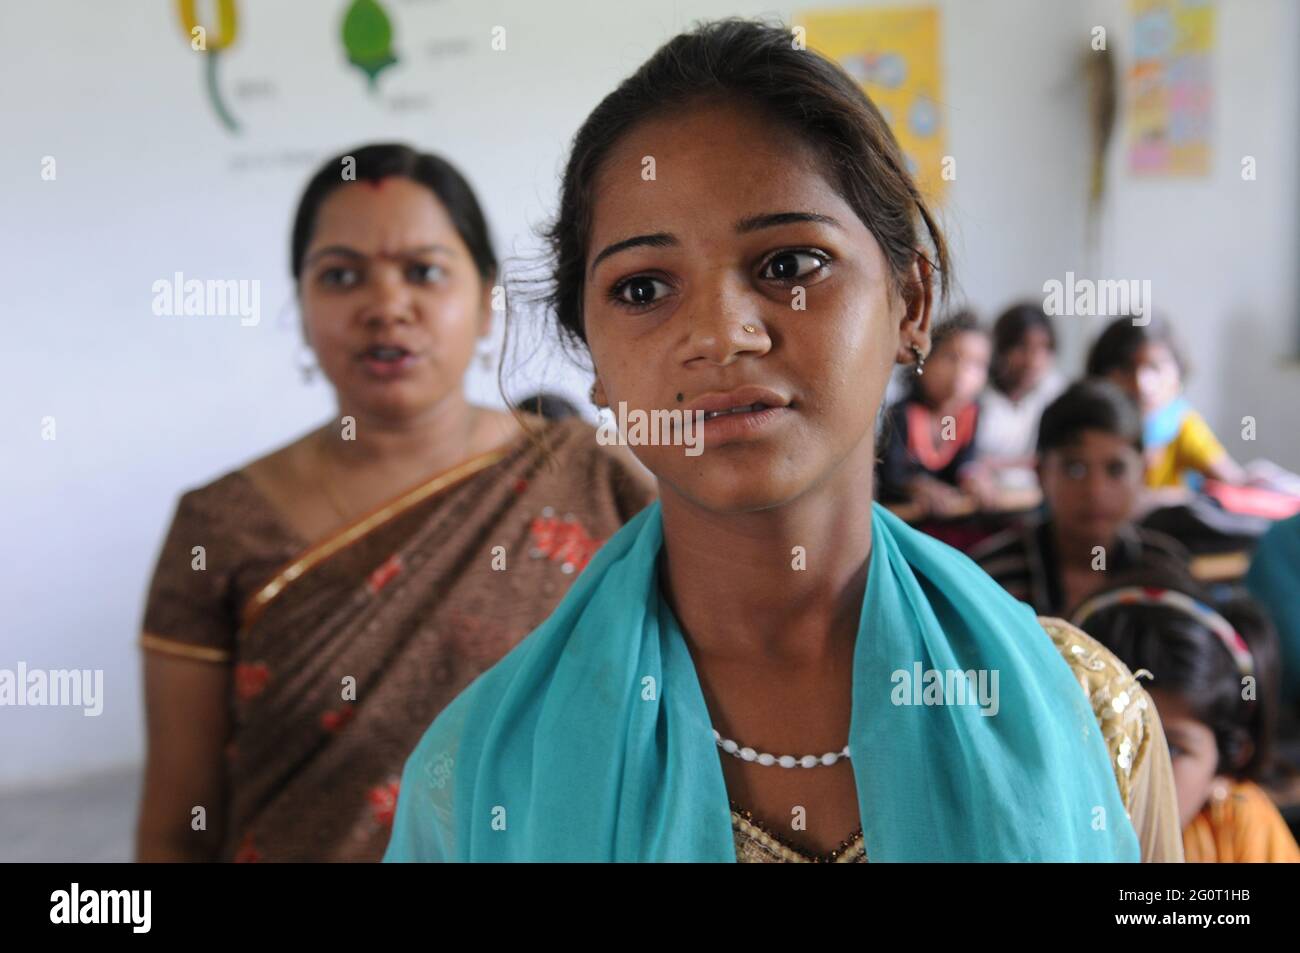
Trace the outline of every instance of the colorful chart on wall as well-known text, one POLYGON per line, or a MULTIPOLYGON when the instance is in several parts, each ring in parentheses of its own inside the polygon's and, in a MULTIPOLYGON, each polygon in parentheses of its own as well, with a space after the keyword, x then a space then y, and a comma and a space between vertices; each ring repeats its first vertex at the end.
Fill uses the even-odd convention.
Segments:
POLYGON ((379 73, 398 61, 393 51, 392 38, 393 31, 390 19, 381 5, 375 0, 354 0, 345 13, 342 26, 342 38, 349 62, 368 75, 370 88, 374 90, 379 73))
POLYGON ((794 23, 806 29, 806 44, 839 64, 854 77, 881 111, 900 144, 909 168, 927 197, 937 200, 947 191, 942 169, 946 137, 939 44, 939 12, 935 7, 919 7, 810 11, 798 15, 794 23))
POLYGON ((1128 75, 1127 141, 1130 172, 1145 176, 1204 176, 1210 172, 1212 87, 1210 62, 1215 36, 1214 4, 1209 0, 1129 0, 1133 22, 1133 62, 1128 75))
POLYGON ((239 125, 227 106, 219 81, 219 68, 223 52, 233 46, 238 36, 238 19, 235 0, 216 0, 215 23, 210 25, 200 23, 196 0, 177 0, 177 13, 186 38, 193 51, 202 54, 205 88, 211 106, 218 119, 229 132, 238 132, 239 125))
MULTIPOLYGON (((239 21, 236 0, 215 0, 209 6, 212 13, 211 23, 201 22, 198 0, 176 0, 176 12, 191 49, 203 55, 204 84, 209 103, 216 117, 229 132, 238 133, 241 126, 230 109, 220 83, 219 70, 223 52, 233 46, 237 38, 239 21)), ((375 92, 379 73, 398 62, 393 45, 393 27, 390 17, 379 0, 351 0, 344 9, 340 22, 339 37, 347 61, 366 75, 370 92, 375 92)))

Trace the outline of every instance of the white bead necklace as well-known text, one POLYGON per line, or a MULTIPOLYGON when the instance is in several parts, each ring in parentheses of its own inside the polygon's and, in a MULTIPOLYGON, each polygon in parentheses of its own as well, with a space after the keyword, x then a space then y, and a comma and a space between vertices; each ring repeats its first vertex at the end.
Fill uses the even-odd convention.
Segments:
POLYGON ((848 759, 850 755, 848 744, 840 752, 829 752, 820 756, 808 755, 797 757, 790 755, 775 756, 768 753, 760 753, 749 747, 742 747, 733 740, 723 738, 715 728, 713 732, 717 746, 727 753, 748 762, 752 762, 765 766, 776 765, 785 768, 803 767, 808 768, 833 765, 841 759, 848 759))

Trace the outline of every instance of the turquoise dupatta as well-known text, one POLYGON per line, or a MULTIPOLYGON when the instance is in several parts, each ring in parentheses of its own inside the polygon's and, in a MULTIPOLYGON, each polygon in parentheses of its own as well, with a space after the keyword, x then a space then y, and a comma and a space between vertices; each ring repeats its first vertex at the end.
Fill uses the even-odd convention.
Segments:
MULTIPOLYGON (((655 502, 608 541, 546 621, 443 711, 406 762, 387 861, 736 861, 729 802, 708 711, 683 634, 659 592, 656 566, 662 543, 662 512, 655 502)), ((849 739, 867 855, 871 861, 1137 861, 1139 851, 1094 714, 1075 677, 1027 606, 1011 598, 967 558, 873 504, 873 544, 854 660, 853 700, 849 739), (894 672, 912 672, 918 661, 924 669, 998 672, 998 713, 986 716, 976 704, 899 705, 894 672)))

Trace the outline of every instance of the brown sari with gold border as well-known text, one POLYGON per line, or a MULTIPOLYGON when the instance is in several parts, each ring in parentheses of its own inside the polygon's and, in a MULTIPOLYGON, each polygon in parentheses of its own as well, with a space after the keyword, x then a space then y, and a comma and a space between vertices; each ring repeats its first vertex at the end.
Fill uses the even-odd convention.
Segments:
POLYGON ((429 724, 449 701, 549 615, 600 544, 653 498, 647 480, 597 444, 592 427, 573 419, 546 425, 539 445, 525 437, 427 481, 323 541, 306 547, 240 470, 182 496, 158 562, 145 612, 143 648, 232 666, 233 735, 228 744, 226 825, 219 858, 238 861, 379 860, 387 844, 403 763, 429 724), (204 547, 205 568, 198 569, 197 546, 204 547))

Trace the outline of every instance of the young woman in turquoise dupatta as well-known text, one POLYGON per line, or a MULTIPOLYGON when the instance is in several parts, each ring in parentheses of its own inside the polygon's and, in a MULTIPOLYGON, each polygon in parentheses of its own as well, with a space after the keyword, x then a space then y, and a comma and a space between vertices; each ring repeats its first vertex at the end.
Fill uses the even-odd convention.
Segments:
POLYGON ((659 479, 661 499, 608 541, 550 619, 443 711, 406 764, 387 860, 735 861, 730 799, 815 852, 824 852, 857 822, 870 860, 1137 860, 1138 849, 1094 711, 1036 619, 964 556, 908 527, 871 501, 875 421, 892 365, 922 359, 929 347, 932 268, 947 280, 947 250, 880 115, 838 66, 793 45, 783 29, 725 20, 675 38, 598 107, 576 137, 552 239, 557 265, 552 303, 562 328, 589 349, 598 374, 593 398, 611 407, 702 412, 704 452, 650 443, 631 448, 659 479), (969 672, 972 697, 923 692, 913 676, 969 672), (734 758, 719 749, 718 736, 773 756, 818 756, 809 767, 734 758), (932 256, 920 252, 919 223, 928 230, 932 256))
MULTIPOLYGON (((407 763, 388 860, 735 861, 727 794, 708 711, 680 628, 659 592, 655 563, 662 546, 662 519, 654 503, 608 542, 550 619, 443 711, 407 763)), ((873 861, 1137 860, 1137 841, 1123 809, 1092 709, 1028 607, 1011 598, 966 558, 875 506, 872 553, 853 668, 854 699, 848 738, 867 851, 873 861), (911 672, 914 659, 928 669, 999 671, 999 708, 895 705, 895 671, 911 672)))

